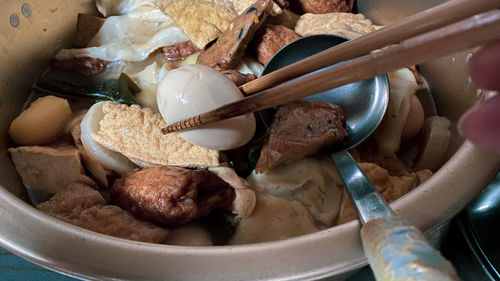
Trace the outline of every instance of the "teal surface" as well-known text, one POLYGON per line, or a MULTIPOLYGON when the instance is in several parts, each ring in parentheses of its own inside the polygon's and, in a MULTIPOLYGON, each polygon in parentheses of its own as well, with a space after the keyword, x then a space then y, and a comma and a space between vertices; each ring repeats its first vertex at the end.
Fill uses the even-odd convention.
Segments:
POLYGON ((36 265, 16 256, 0 247, 0 281, 16 281, 20 280, 39 281, 62 281, 77 280, 72 278, 56 273, 36 265))

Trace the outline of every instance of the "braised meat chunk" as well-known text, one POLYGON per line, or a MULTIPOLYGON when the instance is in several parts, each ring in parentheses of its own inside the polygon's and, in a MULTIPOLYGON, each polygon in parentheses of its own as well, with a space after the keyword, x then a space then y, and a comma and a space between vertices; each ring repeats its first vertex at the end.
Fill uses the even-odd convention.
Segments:
POLYGON ((162 54, 166 59, 171 60, 179 60, 187 58, 187 57, 200 51, 194 44, 192 41, 184 41, 186 42, 181 42, 173 44, 173 45, 162 47, 162 54))
POLYGON ((290 4, 289 1, 285 0, 274 0, 274 1, 280 8, 284 9, 288 8, 290 4))
POLYGON ((171 227, 183 225, 194 219, 208 215, 214 209, 228 207, 232 202, 234 194, 231 186, 215 175, 205 170, 192 170, 175 166, 156 166, 148 169, 130 171, 127 175, 116 181, 110 191, 113 202, 119 206, 142 218, 171 227))
POLYGON ((273 167, 285 162, 296 160, 306 155, 314 153, 332 146, 341 143, 346 135, 345 128, 346 124, 344 112, 339 106, 329 103, 321 101, 317 101, 310 103, 303 101, 296 101, 284 105, 279 108, 274 116, 270 129, 270 131, 261 151, 260 156, 255 169, 256 173, 262 173, 273 167))
POLYGON ((79 58, 73 58, 65 60, 58 60, 54 61, 52 66, 56 69, 66 71, 71 71, 84 76, 92 76, 97 75, 104 72, 109 62, 97 58, 87 57, 83 57, 79 58))
POLYGON ((273 1, 267 0, 258 0, 241 14, 233 20, 229 28, 219 37, 215 43, 208 47, 205 51, 201 52, 197 63, 209 66, 218 70, 235 69, 243 55, 249 42, 251 41, 256 31, 260 26, 271 10, 273 1))
POLYGON ((258 77, 254 74, 249 73, 247 74, 242 73, 236 70, 226 70, 221 72, 224 75, 230 80, 238 87, 257 78, 258 77))
POLYGON ((290 8, 295 12, 300 14, 305 13, 322 14, 339 12, 350 13, 352 12, 354 4, 354 0, 290 0, 290 8))
POLYGON ((265 66, 273 56, 282 48, 289 43, 301 37, 294 31, 282 25, 266 25, 258 30, 254 39, 254 49, 257 55, 257 60, 265 66))

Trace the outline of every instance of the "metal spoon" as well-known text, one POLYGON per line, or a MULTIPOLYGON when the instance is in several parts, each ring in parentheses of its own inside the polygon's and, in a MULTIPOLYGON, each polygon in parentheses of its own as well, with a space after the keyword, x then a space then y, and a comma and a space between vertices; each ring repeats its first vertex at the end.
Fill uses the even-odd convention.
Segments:
MULTIPOLYGON (((389 84, 385 75, 329 90, 306 98, 309 101, 320 100, 330 102, 340 106, 345 110, 348 135, 340 146, 333 148, 331 156, 353 202, 362 225, 361 236, 365 253, 377 280, 459 280, 453 266, 435 249, 426 241, 422 233, 408 222, 396 215, 374 186, 361 170, 347 150, 354 147, 370 136, 382 120, 387 107, 389 95, 389 84)), ((314 35, 299 39, 287 45, 278 52, 265 67, 263 74, 266 74, 347 40, 345 38, 333 35, 314 35)), ((268 113, 264 112, 260 114, 265 122, 270 119, 268 113)))

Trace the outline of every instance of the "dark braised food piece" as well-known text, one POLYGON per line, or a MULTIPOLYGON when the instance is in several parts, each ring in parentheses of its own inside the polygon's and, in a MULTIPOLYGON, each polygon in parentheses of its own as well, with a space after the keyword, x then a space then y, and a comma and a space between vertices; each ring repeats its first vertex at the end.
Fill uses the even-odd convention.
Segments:
POLYGON ((294 31, 284 26, 280 25, 266 25, 258 30, 255 37, 253 46, 257 56, 258 61, 264 65, 266 65, 273 56, 282 48, 289 43, 301 37, 294 31))
POLYGON ((193 43, 192 41, 186 41, 184 42, 179 42, 169 46, 162 47, 162 54, 166 59, 171 60, 181 60, 187 58, 187 57, 200 51, 193 43))
POLYGON ((154 243, 164 243, 168 236, 169 230, 135 217, 127 211, 123 210, 116 206, 108 205, 104 198, 99 192, 84 184, 78 183, 73 183, 63 190, 54 195, 50 200, 37 205, 38 209, 47 214, 68 223, 96 232, 126 239, 154 243))
POLYGON ((282 163, 299 159, 306 155, 314 153, 332 146, 341 143, 346 135, 345 128, 346 124, 344 112, 339 106, 329 103, 321 101, 316 101, 311 103, 304 101, 295 101, 279 107, 273 119, 268 136, 261 151, 259 159, 255 168, 256 173, 262 173, 282 163))
POLYGON ((116 180, 110 191, 112 200, 117 205, 142 218, 170 227, 175 227, 185 224, 194 219, 206 216, 214 209, 228 207, 231 203, 234 196, 233 188, 217 176, 205 170, 194 170, 173 166, 157 166, 150 168, 132 171, 120 179, 116 180))
POLYGON ((284 9, 288 8, 290 4, 289 1, 285 0, 274 0, 274 1, 280 8, 284 9))
POLYGON ((96 16, 87 14, 78 14, 78 17, 75 37, 74 42, 75 47, 82 48, 86 47, 92 39, 98 32, 104 23, 106 19, 101 17, 96 16))
POLYGON ((58 60, 54 61, 52 65, 55 69, 67 71, 71 71, 81 75, 88 76, 93 76, 102 73, 106 68, 109 63, 108 61, 102 60, 97 58, 87 57, 82 57, 80 58, 75 58, 64 60, 58 60))
POLYGON ((325 13, 342 12, 351 13, 354 5, 354 0, 289 0, 291 10, 295 12, 300 14, 304 13, 325 14, 325 13))
POLYGON ((254 74, 244 74, 236 70, 227 70, 220 72, 223 74, 237 86, 239 87, 240 86, 257 78, 258 77, 254 74))
POLYGON ((219 37, 215 43, 209 46, 206 50, 201 52, 197 63, 209 66, 218 70, 235 69, 244 53, 248 44, 252 39, 256 31, 261 25, 271 10, 273 1, 269 0, 258 0, 240 15, 234 19, 229 28, 219 37))

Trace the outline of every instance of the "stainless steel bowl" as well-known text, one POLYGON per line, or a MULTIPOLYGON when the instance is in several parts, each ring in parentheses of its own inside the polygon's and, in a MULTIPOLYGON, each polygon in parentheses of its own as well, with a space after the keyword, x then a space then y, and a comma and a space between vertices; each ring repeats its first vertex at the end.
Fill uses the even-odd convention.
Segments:
MULTIPOLYGON (((34 78, 44 69, 55 52, 71 40, 77 13, 96 13, 92 0, 55 0, 47 1, 3 0, 0 12, 0 40, 1 46, 0 93, 0 146, 1 150, 0 175, 0 245, 20 256, 43 266, 76 276, 91 279, 155 279, 200 280, 279 279, 301 280, 333 276, 339 280, 344 279, 366 263, 358 234, 359 227, 356 221, 300 237, 274 242, 236 246, 208 247, 188 247, 159 245, 130 241, 111 237, 84 230, 54 219, 40 212, 27 203, 27 196, 13 167, 6 149, 10 144, 7 132, 10 121, 20 112, 34 78)), ((449 159, 435 175, 418 188, 392 204, 394 209, 424 231, 429 230, 447 221, 461 210, 491 179, 499 168, 500 158, 494 154, 477 149, 462 139, 454 130, 451 144, 447 153, 449 159)), ((421 71, 428 81, 441 114, 456 122, 461 114, 483 95, 469 82, 464 65, 469 52, 464 52, 421 65, 421 71)), ((379 0, 358 0, 358 9, 379 24, 386 24, 410 14, 442 2, 438 0, 405 1, 379 0)))

